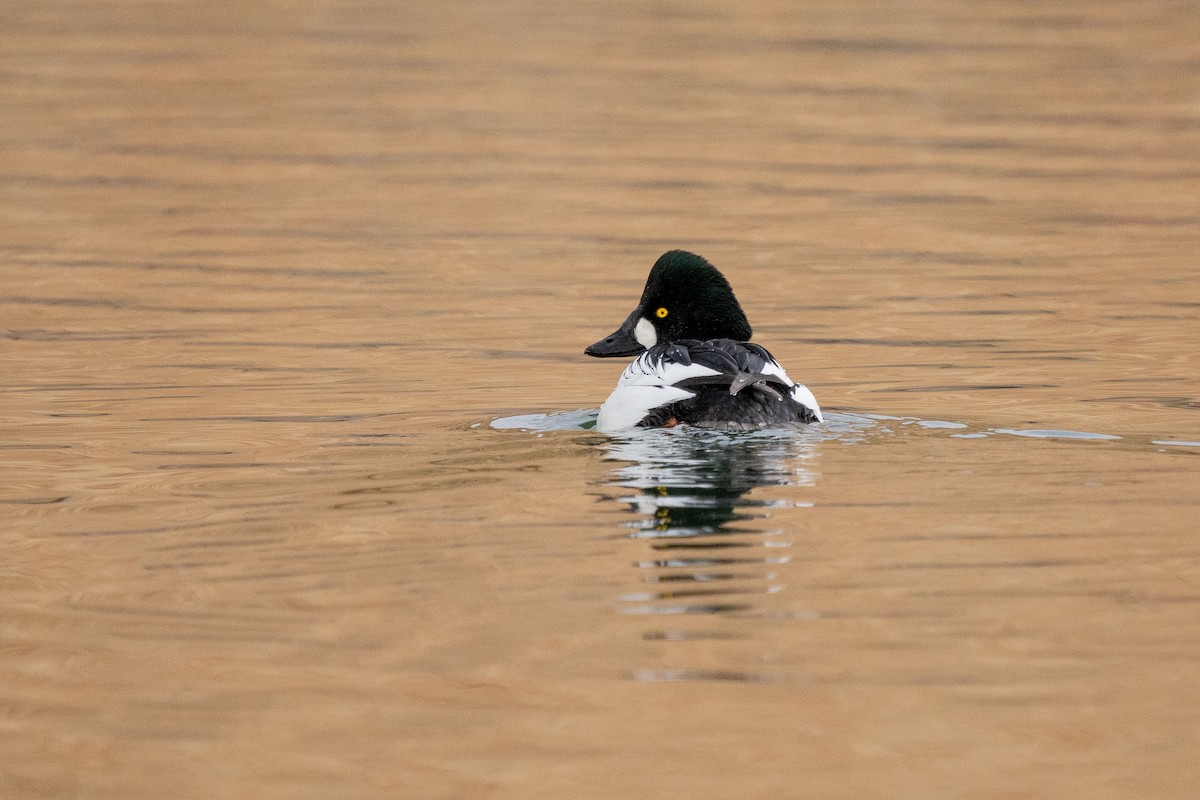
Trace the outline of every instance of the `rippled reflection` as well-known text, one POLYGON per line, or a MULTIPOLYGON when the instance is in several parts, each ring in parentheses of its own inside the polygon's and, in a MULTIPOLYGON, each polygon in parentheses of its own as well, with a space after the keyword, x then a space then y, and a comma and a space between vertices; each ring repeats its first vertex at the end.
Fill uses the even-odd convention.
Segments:
POLYGON ((772 509, 807 505, 800 499, 763 499, 752 496, 753 489, 769 486, 811 487, 817 479, 816 463, 820 436, 803 431, 774 431, 732 433, 677 428, 639 432, 607 442, 607 457, 622 463, 613 470, 611 484, 636 491, 618 497, 635 516, 626 537, 645 541, 646 551, 635 563, 648 590, 622 595, 622 612, 630 614, 717 614, 751 610, 754 596, 781 591, 779 569, 790 560, 789 548, 793 545, 786 531, 766 525, 772 509))

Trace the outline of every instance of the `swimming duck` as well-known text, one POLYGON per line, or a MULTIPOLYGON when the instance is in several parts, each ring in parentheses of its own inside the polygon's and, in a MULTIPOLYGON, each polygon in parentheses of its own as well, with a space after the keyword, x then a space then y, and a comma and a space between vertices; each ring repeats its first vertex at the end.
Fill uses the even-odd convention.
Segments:
POLYGON ((615 332, 585 349, 585 354, 597 357, 639 356, 623 371, 616 388, 600 408, 596 429, 602 432, 618 432, 637 427, 669 427, 679 424, 733 430, 745 430, 822 421, 821 411, 811 391, 793 381, 765 348, 749 342, 753 331, 726 278, 703 257, 680 249, 664 253, 652 267, 638 305, 615 332))

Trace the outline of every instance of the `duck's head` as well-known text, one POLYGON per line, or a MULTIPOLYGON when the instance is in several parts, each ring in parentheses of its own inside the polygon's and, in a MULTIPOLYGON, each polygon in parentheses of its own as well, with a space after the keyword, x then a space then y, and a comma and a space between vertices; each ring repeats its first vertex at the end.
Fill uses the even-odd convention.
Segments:
POLYGON ((615 357, 636 355, 657 344, 685 339, 703 340, 721 338, 749 341, 752 329, 728 282, 720 272, 701 256, 682 250, 673 250, 662 255, 653 266, 638 305, 615 332, 585 349, 585 354, 598 357, 615 357))

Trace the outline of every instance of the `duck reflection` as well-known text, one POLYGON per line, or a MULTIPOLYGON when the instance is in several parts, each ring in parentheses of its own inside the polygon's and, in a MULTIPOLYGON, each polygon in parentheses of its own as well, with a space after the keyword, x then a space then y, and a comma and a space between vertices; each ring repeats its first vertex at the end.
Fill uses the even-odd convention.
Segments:
POLYGON ((646 541, 649 552, 634 565, 646 572, 641 580, 655 590, 624 595, 622 612, 633 614, 717 614, 749 611, 753 596, 780 591, 779 571, 790 559, 784 531, 769 528, 761 522, 771 516, 770 508, 806 505, 793 499, 762 499, 751 496, 751 489, 770 486, 810 487, 816 481, 815 461, 819 438, 802 431, 768 431, 737 433, 676 428, 640 431, 608 441, 608 459, 624 463, 613 470, 611 485, 637 490, 619 498, 636 516, 626 537, 646 541))

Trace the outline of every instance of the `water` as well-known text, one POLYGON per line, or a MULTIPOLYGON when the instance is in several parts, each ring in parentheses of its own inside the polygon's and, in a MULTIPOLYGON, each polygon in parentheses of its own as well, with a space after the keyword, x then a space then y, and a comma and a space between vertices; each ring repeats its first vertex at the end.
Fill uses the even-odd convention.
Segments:
POLYGON ((341 1, 300 4, 55 3, 0 10, 0 353, 0 537, 0 797, 147 797, 1190 797, 1197 783, 1199 618, 1197 288, 1200 19, 1187 4, 905 4, 460 4, 425 8, 341 1), (763 344, 816 393, 830 421, 804 431, 728 434, 671 429, 606 438, 589 427, 623 365, 580 353, 626 316, 655 257, 674 246, 700 251, 728 274, 763 344))

